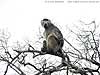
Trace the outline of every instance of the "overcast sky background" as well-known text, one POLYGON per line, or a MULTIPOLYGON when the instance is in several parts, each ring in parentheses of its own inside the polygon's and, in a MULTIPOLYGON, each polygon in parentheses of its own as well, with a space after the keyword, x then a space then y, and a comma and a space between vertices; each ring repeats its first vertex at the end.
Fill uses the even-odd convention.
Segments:
POLYGON ((46 18, 51 19, 52 22, 60 27, 62 31, 63 32, 63 27, 64 29, 67 24, 69 26, 67 27, 73 28, 73 24, 78 24, 76 23, 80 21, 79 20, 85 21, 83 22, 88 23, 94 20, 95 20, 97 24, 100 24, 100 3, 66 3, 68 2, 62 3, 45 3, 44 0, 0 0, 0 29, 3 29, 8 31, 12 34, 11 35, 12 42, 21 41, 31 39, 35 40, 37 34, 39 30, 39 27, 41 27, 40 21, 42 20, 40 19, 46 18))
POLYGON ((38 31, 39 27, 41 27, 40 21, 44 18, 48 18, 52 20, 52 22, 56 24, 57 25, 61 25, 59 26, 63 27, 67 25, 72 26, 72 24, 74 24, 80 20, 81 20, 87 23, 93 20, 97 20, 96 21, 98 25, 100 21, 100 3, 66 3, 68 2, 62 3, 45 3, 44 0, 0 0, 0 29, 5 29, 11 33, 11 38, 16 41, 16 40, 31 39, 35 36, 38 31))

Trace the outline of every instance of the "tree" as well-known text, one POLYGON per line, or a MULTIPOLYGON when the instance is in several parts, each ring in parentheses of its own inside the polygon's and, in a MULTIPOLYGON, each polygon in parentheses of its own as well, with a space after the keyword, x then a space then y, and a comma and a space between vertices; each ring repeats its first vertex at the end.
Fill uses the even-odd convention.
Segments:
POLYGON ((1 74, 6 75, 7 75, 7 72, 11 71, 8 69, 12 69, 15 73, 16 71, 16 75, 51 75, 55 74, 67 75, 72 75, 70 74, 79 75, 100 75, 100 56, 99 39, 100 37, 97 31, 97 26, 95 22, 96 21, 92 21, 92 22, 88 24, 82 23, 86 26, 84 27, 89 26, 87 31, 86 28, 81 30, 77 28, 77 33, 74 31, 70 29, 69 30, 71 35, 74 36, 74 40, 70 39, 71 41, 69 42, 67 38, 64 38, 66 48, 63 50, 64 54, 65 60, 63 60, 64 62, 64 66, 61 61, 62 57, 58 55, 52 55, 45 53, 40 50, 38 50, 29 42, 25 43, 24 45, 19 43, 18 41, 16 44, 16 46, 10 47, 9 44, 10 35, 7 33, 1 32, 0 35, 0 63, 5 63, 6 67, 3 73, 1 74), (91 24, 93 24, 92 30, 91 28, 91 24), (52 58, 55 58, 53 61, 52 58), (72 41, 74 42, 71 42, 72 41))

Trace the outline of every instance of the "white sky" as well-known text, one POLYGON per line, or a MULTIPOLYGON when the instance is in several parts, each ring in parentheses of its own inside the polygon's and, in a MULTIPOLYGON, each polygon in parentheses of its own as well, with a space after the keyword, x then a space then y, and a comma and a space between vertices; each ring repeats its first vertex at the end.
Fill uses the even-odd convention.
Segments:
POLYGON ((0 0, 0 29, 5 29, 5 30, 7 29, 11 34, 11 38, 15 43, 17 40, 21 41, 19 40, 34 39, 36 37, 39 30, 38 30, 40 25, 41 28, 40 20, 44 18, 48 18, 52 20, 56 25, 60 25, 62 28, 62 32, 64 32, 63 29, 66 25, 69 25, 70 28, 72 28, 72 24, 76 23, 77 25, 76 21, 77 23, 80 19, 81 20, 87 23, 93 21, 91 20, 96 20, 97 24, 100 24, 100 3, 94 3, 96 4, 88 3, 81 3, 77 4, 73 3, 69 4, 70 3, 44 3, 44 0, 0 0))
POLYGON ((16 41, 17 40, 23 40, 33 38, 33 36, 35 36, 38 31, 38 27, 40 26, 41 28, 40 21, 40 20, 44 18, 48 18, 50 19, 56 24, 64 27, 66 25, 70 25, 74 23, 79 21, 80 20, 87 22, 89 22, 93 20, 96 20, 99 24, 100 20, 100 4, 98 3, 92 4, 91 2, 90 4, 86 3, 87 4, 83 3, 76 4, 74 3, 70 4, 66 2, 67 3, 44 3, 44 0, 0 0, 0 26, 1 30, 3 28, 8 30, 11 34, 11 38, 16 41))

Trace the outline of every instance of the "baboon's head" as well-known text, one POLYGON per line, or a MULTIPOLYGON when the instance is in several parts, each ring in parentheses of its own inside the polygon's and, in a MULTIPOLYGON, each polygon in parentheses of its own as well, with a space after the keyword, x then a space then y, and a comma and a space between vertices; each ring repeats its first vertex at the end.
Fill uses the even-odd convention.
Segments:
POLYGON ((41 25, 46 29, 48 29, 52 24, 50 20, 48 19, 45 19, 41 20, 41 25))

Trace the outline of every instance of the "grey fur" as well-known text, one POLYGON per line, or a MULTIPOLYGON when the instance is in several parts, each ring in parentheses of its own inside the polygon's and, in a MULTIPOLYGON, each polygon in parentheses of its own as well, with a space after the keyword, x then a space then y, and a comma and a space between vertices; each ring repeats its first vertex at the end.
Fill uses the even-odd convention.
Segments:
POLYGON ((46 43, 46 46, 48 50, 54 50, 51 52, 58 53, 56 52, 62 53, 62 48, 64 43, 63 36, 60 30, 53 24, 51 22, 49 19, 43 19, 41 22, 42 27, 43 26, 45 30, 43 34, 44 34, 46 43))

